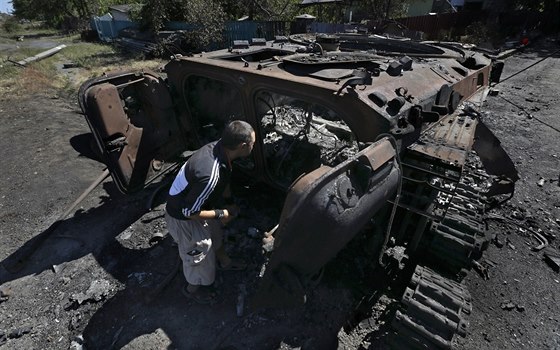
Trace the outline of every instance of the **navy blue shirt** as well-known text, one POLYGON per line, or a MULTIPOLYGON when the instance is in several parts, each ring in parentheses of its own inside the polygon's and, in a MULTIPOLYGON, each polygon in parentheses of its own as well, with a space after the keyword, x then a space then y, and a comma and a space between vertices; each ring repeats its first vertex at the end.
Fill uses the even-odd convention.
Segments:
POLYGON ((220 201, 225 190, 230 181, 231 175, 231 166, 220 141, 215 141, 204 146, 195 152, 182 167, 176 177, 168 193, 166 209, 169 215, 177 219, 184 220, 188 217, 196 214, 203 210, 211 209, 220 201))

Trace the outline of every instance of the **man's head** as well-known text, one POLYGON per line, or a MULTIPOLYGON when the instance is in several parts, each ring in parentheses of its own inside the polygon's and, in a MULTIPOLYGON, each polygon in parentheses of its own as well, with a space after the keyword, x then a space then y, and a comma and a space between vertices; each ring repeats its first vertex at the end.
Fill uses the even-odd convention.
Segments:
POLYGON ((253 148, 256 139, 254 130, 250 124, 244 121, 234 120, 227 125, 223 131, 221 140, 222 144, 226 149, 231 159, 249 156, 253 148))

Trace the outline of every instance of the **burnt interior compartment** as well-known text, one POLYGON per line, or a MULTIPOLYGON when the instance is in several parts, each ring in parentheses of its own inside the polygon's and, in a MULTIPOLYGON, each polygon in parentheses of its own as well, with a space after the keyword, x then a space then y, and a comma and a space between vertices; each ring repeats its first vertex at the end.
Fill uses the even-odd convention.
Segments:
POLYGON ((173 165, 165 162, 174 158, 185 147, 167 88, 162 79, 150 73, 143 73, 142 80, 135 76, 135 80, 122 83, 122 76, 90 81, 81 96, 83 105, 88 105, 87 118, 98 145, 103 151, 105 161, 111 171, 119 190, 126 194, 137 191, 156 179, 173 165), (160 165, 154 167, 154 161, 160 165))
POLYGON ((216 59, 234 61, 258 62, 266 60, 270 60, 275 59, 275 57, 283 56, 293 53, 285 50, 273 49, 263 49, 261 50, 245 52, 240 54, 231 54, 224 56, 215 57, 216 59))
POLYGON ((279 186, 286 188, 295 180, 303 174, 308 173, 323 165, 327 165, 333 167, 358 152, 358 146, 354 136, 346 124, 330 109, 309 102, 283 95, 267 92, 262 92, 257 95, 256 102, 257 114, 260 119, 262 133, 263 153, 268 173, 279 186))
POLYGON ((234 88, 230 83, 207 77, 195 75, 191 75, 185 81, 184 87, 186 102, 190 116, 189 125, 193 125, 199 140, 199 146, 219 139, 223 129, 228 122, 232 120, 245 120, 243 111, 242 100, 238 89, 234 88))
POLYGON ((321 55, 313 54, 296 54, 285 57, 282 61, 284 69, 291 74, 302 76, 311 75, 320 79, 331 80, 351 75, 353 70, 358 69, 365 69, 369 71, 376 71, 380 66, 379 60, 383 60, 383 57, 369 53, 341 52, 327 52, 321 55), (345 71, 350 71, 349 74, 343 74, 339 77, 328 77, 331 73, 336 72, 339 74, 345 71))
POLYGON ((408 40, 403 40, 360 36, 348 35, 341 35, 340 40, 340 50, 343 51, 368 50, 375 50, 380 53, 395 53, 408 54, 443 55, 445 52, 439 48, 427 44, 415 42, 408 40))
POLYGON ((167 160, 174 157, 184 146, 172 107, 172 103, 170 99, 166 87, 161 80, 147 75, 142 83, 128 85, 119 90, 119 95, 122 107, 131 125, 144 131, 142 142, 149 146, 151 150, 147 155, 150 160, 154 158, 162 160, 167 160))

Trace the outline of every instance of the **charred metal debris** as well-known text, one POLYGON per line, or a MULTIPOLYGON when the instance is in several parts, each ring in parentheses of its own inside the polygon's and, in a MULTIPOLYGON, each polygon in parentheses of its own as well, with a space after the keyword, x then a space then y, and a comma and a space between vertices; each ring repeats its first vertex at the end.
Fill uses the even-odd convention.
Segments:
POLYGON ((396 335, 393 347, 449 348, 455 334, 465 336, 471 310, 469 294, 461 280, 487 247, 490 240, 485 223, 488 208, 511 198, 518 175, 515 167, 495 136, 484 124, 478 107, 488 92, 490 81, 498 82, 503 64, 488 56, 454 43, 418 42, 374 36, 347 34, 314 40, 300 37, 279 37, 274 41, 235 42, 232 48, 190 56, 175 55, 165 67, 166 79, 153 72, 110 73, 85 83, 79 91, 80 104, 115 183, 122 192, 131 193, 168 177, 197 147, 219 138, 223 126, 232 119, 243 119, 253 125, 258 139, 251 157, 234 164, 241 174, 285 192, 283 208, 277 222, 265 231, 266 263, 262 266, 258 291, 248 294, 248 302, 253 308, 304 305, 323 268, 359 233, 368 237, 367 268, 399 274, 410 281, 404 290, 401 305, 393 324, 396 335), (387 264, 389 251, 401 250, 401 269, 387 264))

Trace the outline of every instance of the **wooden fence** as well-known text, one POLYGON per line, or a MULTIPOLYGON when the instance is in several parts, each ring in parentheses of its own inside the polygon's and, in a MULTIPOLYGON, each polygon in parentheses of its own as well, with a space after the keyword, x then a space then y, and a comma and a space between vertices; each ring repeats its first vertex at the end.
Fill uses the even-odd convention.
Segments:
POLYGON ((420 16, 397 19, 396 21, 404 25, 411 30, 424 32, 428 38, 433 38, 438 37, 441 31, 448 31, 452 30, 456 34, 460 34, 464 32, 466 27, 475 22, 490 23, 494 23, 498 25, 500 29, 506 31, 510 28, 515 31, 523 29, 528 29, 537 25, 542 19, 542 15, 536 12, 522 11, 514 11, 499 13, 491 13, 487 11, 462 11, 457 13, 449 13, 420 16))

